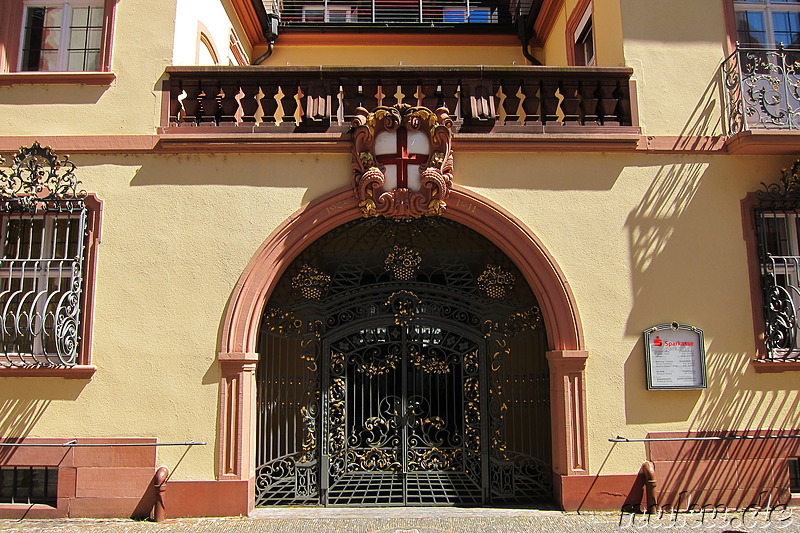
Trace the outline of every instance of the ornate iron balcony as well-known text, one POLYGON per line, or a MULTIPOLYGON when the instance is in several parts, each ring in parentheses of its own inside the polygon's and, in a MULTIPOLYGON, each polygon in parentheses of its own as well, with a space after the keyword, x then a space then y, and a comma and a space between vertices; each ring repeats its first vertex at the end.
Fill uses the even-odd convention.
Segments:
POLYGON ((358 107, 370 109, 402 103, 434 109, 445 106, 455 123, 455 132, 579 133, 637 133, 635 113, 631 103, 631 68, 550 67, 525 66, 507 67, 394 67, 168 67, 166 87, 169 111, 162 133, 215 132, 260 133, 347 132, 358 107))
POLYGON ((726 91, 726 122, 728 136, 748 130, 800 130, 800 49, 781 46, 775 49, 737 47, 736 51, 727 58, 723 65, 724 82, 726 91))

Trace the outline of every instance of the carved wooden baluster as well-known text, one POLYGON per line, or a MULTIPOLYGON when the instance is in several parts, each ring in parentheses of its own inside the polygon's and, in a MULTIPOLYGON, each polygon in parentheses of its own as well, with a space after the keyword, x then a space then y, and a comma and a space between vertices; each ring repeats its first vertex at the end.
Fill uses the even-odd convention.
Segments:
POLYGON ((520 90, 524 93, 525 97, 522 103, 522 107, 526 116, 525 119, 525 124, 530 125, 542 122, 541 115, 540 85, 538 81, 532 83, 528 82, 526 85, 523 80, 521 83, 520 90))
POLYGON ((599 100, 598 96, 599 86, 596 82, 582 82, 579 87, 582 98, 580 112, 583 125, 599 125, 598 106, 599 100))
POLYGON ((235 98, 239 93, 239 81, 227 80, 221 83, 220 90, 220 95, 219 106, 220 110, 219 125, 235 125, 237 122, 237 117, 240 113, 239 108, 239 101, 235 98))
POLYGON ((459 112, 460 88, 458 81, 440 82, 439 85, 441 93, 441 97, 442 101, 439 105, 447 108, 450 115, 453 120, 460 120, 459 112))
POLYGON ((306 102, 306 107, 304 121, 304 126, 315 128, 326 128, 330 126, 331 122, 331 98, 328 84, 321 80, 313 80, 308 83, 306 102))
POLYGON ((359 106, 371 111, 380 105, 378 98, 379 90, 381 86, 379 81, 372 81, 362 80, 359 86, 358 101, 359 99, 359 106))
POLYGON ((505 112, 505 124, 519 123, 520 120, 519 111, 521 101, 517 95, 518 89, 518 85, 514 84, 508 84, 502 79, 501 84, 502 91, 505 96, 503 104, 505 112))
POLYGON ((257 96, 259 92, 259 87, 257 83, 248 81, 240 84, 240 88, 243 94, 239 101, 242 113, 241 119, 242 123, 251 124, 257 121, 255 117, 259 103, 257 99, 257 96))
POLYGON ((200 80, 185 80, 182 84, 182 88, 186 93, 186 97, 182 99, 182 104, 184 115, 180 125, 185 126, 195 126, 199 124, 201 111, 201 102, 200 100, 202 92, 200 80))
POLYGON ((343 124, 350 124, 355 116, 356 109, 363 106, 363 100, 364 96, 362 88, 356 81, 350 81, 340 80, 339 85, 341 94, 341 102, 344 108, 341 112, 337 112, 343 120, 343 124))
POLYGON ((264 82, 259 84, 260 90, 263 96, 260 100, 261 111, 260 127, 267 127, 276 125, 276 116, 278 112, 278 102, 276 98, 279 88, 278 83, 274 81, 260 80, 264 82))
POLYGON ((599 117, 601 124, 606 125, 621 125, 622 114, 619 99, 618 83, 612 80, 608 81, 602 80, 597 93, 600 100, 598 105, 599 117))
POLYGON ((183 107, 183 100, 186 96, 183 87, 183 81, 172 79, 169 82, 169 111, 168 126, 174 126, 179 124, 184 118, 186 113, 183 107))
POLYGON ((283 92, 283 96, 281 102, 283 109, 283 115, 281 118, 281 125, 296 124, 296 115, 298 111, 298 104, 296 97, 299 87, 298 82, 281 84, 278 90, 283 92))
POLYGON ((564 98, 561 104, 561 109, 563 113, 563 125, 575 125, 579 124, 581 119, 580 114, 580 109, 581 97, 578 90, 579 86, 578 80, 567 78, 561 81, 559 89, 564 98))
POLYGON ((435 80, 428 80, 421 80, 419 86, 419 90, 422 95, 419 105, 434 110, 441 106, 443 102, 441 91, 441 89, 435 80))
POLYGON ((494 126, 496 119, 495 96, 496 91, 492 86, 491 82, 484 80, 479 81, 470 81, 468 84, 468 112, 464 122, 472 128, 488 129, 494 126))
POLYGON ((200 119, 201 125, 218 125, 220 114, 221 116, 220 99, 220 95, 221 89, 218 80, 201 80, 203 94, 200 95, 202 111, 200 119))
POLYGON ((561 123, 559 115, 560 111, 560 101, 562 97, 559 91, 559 86, 557 80, 543 79, 541 85, 542 115, 543 125, 560 125, 561 123))

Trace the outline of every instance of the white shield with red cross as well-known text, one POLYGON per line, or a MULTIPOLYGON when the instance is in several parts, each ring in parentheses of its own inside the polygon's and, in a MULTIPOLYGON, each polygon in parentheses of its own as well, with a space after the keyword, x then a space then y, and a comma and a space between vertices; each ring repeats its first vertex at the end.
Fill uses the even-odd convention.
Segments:
POLYGON ((420 131, 410 131, 401 126, 392 131, 383 131, 377 134, 375 141, 375 153, 376 159, 384 168, 385 181, 382 189, 387 192, 396 189, 409 189, 416 192, 421 191, 420 168, 427 163, 430 157, 431 149, 430 140, 426 134, 420 131))

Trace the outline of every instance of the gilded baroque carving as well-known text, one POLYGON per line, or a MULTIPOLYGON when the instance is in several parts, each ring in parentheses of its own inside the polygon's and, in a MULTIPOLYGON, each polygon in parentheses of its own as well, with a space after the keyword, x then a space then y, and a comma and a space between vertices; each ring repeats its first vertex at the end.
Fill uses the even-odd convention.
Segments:
POLYGON ((358 108, 353 122, 354 132, 353 156, 354 190, 364 217, 383 216, 389 218, 404 219, 443 214, 446 208, 446 200, 452 186, 453 174, 453 157, 451 148, 452 122, 445 107, 434 111, 424 107, 412 107, 405 104, 400 104, 390 107, 378 107, 372 113, 363 108, 358 108), (375 144, 377 135, 382 132, 393 132, 403 128, 410 132, 423 132, 430 139, 431 151, 426 162, 420 166, 420 191, 413 190, 406 185, 386 190, 385 166, 379 162, 375 154, 375 144))

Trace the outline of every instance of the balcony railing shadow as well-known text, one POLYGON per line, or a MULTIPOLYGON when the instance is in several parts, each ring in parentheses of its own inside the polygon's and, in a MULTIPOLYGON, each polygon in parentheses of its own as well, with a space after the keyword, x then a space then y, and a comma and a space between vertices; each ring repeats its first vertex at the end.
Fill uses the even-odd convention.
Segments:
POLYGON ((785 47, 781 44, 776 48, 754 48, 739 46, 725 61, 722 68, 726 98, 726 118, 727 134, 731 136, 749 130, 800 130, 800 49, 793 47, 785 47))

